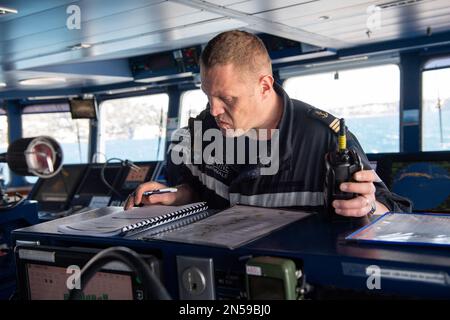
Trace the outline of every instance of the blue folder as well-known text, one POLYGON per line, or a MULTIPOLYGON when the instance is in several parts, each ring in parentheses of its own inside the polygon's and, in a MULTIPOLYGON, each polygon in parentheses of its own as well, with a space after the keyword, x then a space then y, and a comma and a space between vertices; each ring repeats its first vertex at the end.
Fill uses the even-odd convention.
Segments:
POLYGON ((410 245, 443 246, 450 246, 450 214, 424 213, 404 213, 388 212, 364 227, 347 236, 345 239, 353 241, 373 243, 401 244, 410 245))

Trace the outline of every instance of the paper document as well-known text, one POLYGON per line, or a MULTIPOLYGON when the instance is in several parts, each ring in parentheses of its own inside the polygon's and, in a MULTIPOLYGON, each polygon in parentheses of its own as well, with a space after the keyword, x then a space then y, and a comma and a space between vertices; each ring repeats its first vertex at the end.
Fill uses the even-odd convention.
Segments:
POLYGON ((290 211, 278 209, 236 205, 207 218, 171 231, 160 233, 147 238, 154 239, 171 241, 227 247, 232 249, 257 239, 278 229, 286 225, 310 215, 311 213, 296 211, 290 211))

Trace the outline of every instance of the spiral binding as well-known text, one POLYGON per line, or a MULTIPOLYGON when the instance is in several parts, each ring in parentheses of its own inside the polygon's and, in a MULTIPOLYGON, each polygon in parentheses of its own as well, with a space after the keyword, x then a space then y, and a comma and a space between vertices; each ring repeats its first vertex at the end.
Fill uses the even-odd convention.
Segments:
POLYGON ((186 217, 196 214, 196 213, 204 211, 208 209, 206 202, 201 202, 199 204, 179 210, 165 214, 160 216, 147 219, 126 226, 121 229, 121 235, 132 231, 139 231, 143 229, 147 229, 155 227, 186 217))
POLYGON ((198 221, 210 216, 209 212, 205 211, 197 215, 181 220, 175 224, 170 224, 166 226, 161 229, 157 229, 153 232, 147 233, 145 235, 144 240, 149 239, 151 239, 149 237, 153 236, 158 233, 158 236, 162 236, 168 233, 175 231, 184 226, 190 225, 194 222, 198 221))

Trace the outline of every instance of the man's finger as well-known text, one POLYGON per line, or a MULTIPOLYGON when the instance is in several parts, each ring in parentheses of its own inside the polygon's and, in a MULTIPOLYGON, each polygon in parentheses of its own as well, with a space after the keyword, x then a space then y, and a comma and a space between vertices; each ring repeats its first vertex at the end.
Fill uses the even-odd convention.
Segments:
POLYGON ((336 213, 342 216, 349 217, 359 217, 366 216, 368 212, 361 209, 362 210, 356 209, 348 209, 346 210, 336 209, 336 213))
MULTIPOLYGON (((154 202, 149 199, 155 195, 149 196, 151 197, 145 196, 143 196, 143 193, 147 191, 151 191, 157 189, 165 188, 168 187, 160 183, 153 181, 149 181, 151 182, 144 183, 138 186, 134 192, 130 194, 126 202, 125 206, 125 210, 127 210, 131 208, 131 207, 138 206, 141 204, 147 205, 152 204, 156 203, 154 202)), ((171 202, 167 202, 168 205, 171 202)))
POLYGON ((356 197, 356 198, 348 200, 334 200, 332 204, 335 209, 359 209, 367 207, 370 207, 370 200, 367 198, 360 196, 356 197))
POLYGON ((371 208, 370 204, 369 206, 365 206, 361 208, 357 209, 335 209, 335 212, 340 215, 350 217, 361 217, 367 215, 371 208))
POLYGON ((143 193, 146 191, 151 191, 151 190, 160 188, 163 185, 153 182, 150 182, 139 185, 133 193, 134 195, 134 205, 136 205, 136 206, 142 203, 143 199, 143 193))
POLYGON ((373 183, 371 182, 345 182, 347 183, 342 183, 340 186, 341 191, 348 192, 350 192, 365 195, 370 195, 375 193, 376 189, 373 183))
POLYGON ((152 195, 147 198, 150 205, 151 204, 169 204, 173 203, 175 196, 173 193, 168 193, 164 194, 156 194, 152 195))
POLYGON ((139 205, 142 201, 142 195, 145 190, 144 189, 143 185, 141 185, 133 192, 134 196, 133 198, 134 200, 134 204, 135 206, 139 205))
POLYGON ((130 194, 127 199, 124 207, 124 210, 128 210, 133 207, 134 207, 134 197, 130 194))
POLYGON ((380 180, 379 178, 373 170, 363 170, 357 172, 353 175, 353 179, 356 181, 363 182, 375 182, 380 180))

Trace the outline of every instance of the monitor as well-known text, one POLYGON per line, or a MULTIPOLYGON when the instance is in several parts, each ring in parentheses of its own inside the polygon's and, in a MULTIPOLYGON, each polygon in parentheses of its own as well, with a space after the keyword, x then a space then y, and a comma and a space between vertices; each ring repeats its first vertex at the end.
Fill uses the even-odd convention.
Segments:
MULTIPOLYGON (((28 300, 67 300, 69 296, 69 286, 74 286, 74 273, 81 269, 101 249, 87 248, 67 248, 42 246, 38 248, 29 246, 17 246, 16 251, 16 258, 18 282, 18 291, 21 299, 28 300)), ((143 298, 143 289, 141 283, 126 265, 119 263, 110 263, 93 277, 84 290, 83 300, 138 300, 143 298)), ((160 259, 151 254, 140 255, 160 279, 160 259)))
POLYGON ((97 110, 96 103, 95 99, 83 99, 75 98, 77 99, 73 99, 69 100, 69 102, 71 113, 73 119, 97 119, 97 110))
POLYGON ((73 195, 86 169, 87 165, 85 164, 75 164, 71 165, 64 165, 58 174, 48 179, 39 178, 30 194, 29 199, 36 200, 39 202, 39 211, 58 211, 65 210, 70 202, 73 195))
MULTIPOLYGON (((87 169, 83 179, 76 191, 71 204, 73 206, 92 207, 94 208, 108 205, 113 192, 103 181, 101 177, 101 171, 104 164, 91 164, 87 169), (97 203, 94 206, 93 202, 97 203)), ((113 188, 117 189, 117 183, 120 179, 123 168, 120 164, 108 164, 104 171, 105 179, 113 188)))
POLYGON ((133 170, 129 167, 122 184, 121 189, 125 191, 131 191, 137 188, 141 184, 147 181, 151 180, 158 162, 156 161, 150 162, 135 162, 134 164, 139 167, 139 170, 133 170))
POLYGON ((413 211, 420 212, 450 212, 450 152, 422 152, 424 153, 404 154, 395 154, 387 155, 379 161, 377 172, 392 192, 407 198, 413 202, 413 211))
POLYGON ((109 205, 114 206, 123 206, 129 194, 132 192, 141 184, 148 181, 151 181, 158 163, 156 160, 151 162, 135 162, 134 164, 139 167, 139 170, 133 170, 132 168, 128 167, 125 168, 120 181, 122 182, 118 183, 117 191, 119 192, 120 196, 116 194, 113 194, 109 205))

